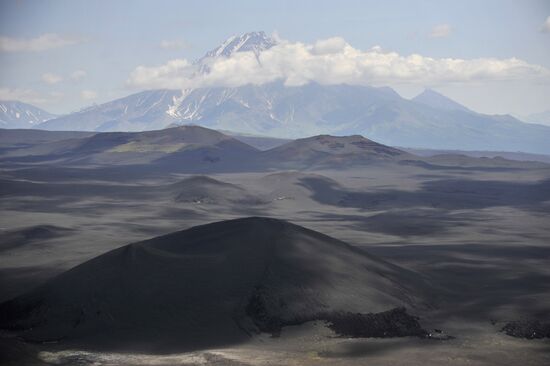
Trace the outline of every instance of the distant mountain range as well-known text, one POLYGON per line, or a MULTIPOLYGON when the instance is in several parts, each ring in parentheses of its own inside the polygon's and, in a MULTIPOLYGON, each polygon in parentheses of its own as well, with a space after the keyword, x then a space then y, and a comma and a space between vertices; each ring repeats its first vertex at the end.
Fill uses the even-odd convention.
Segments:
POLYGON ((142 92, 99 105, 89 107, 80 111, 53 119, 41 124, 38 128, 49 130, 71 130, 104 132, 111 131, 138 131, 153 130, 163 128, 179 120, 175 104, 182 95, 182 91, 162 90, 155 90, 142 92))
POLYGON ((40 124, 55 117, 55 115, 49 113, 39 108, 29 104, 17 101, 0 101, 0 128, 7 128, 11 129, 18 128, 35 128, 40 124))
MULTIPOLYGON (((514 117, 506 115, 486 115, 474 112, 454 101, 432 90, 427 90, 411 100, 404 99, 389 87, 376 88, 367 86, 306 84, 302 86, 288 87, 281 82, 274 82, 261 85, 248 85, 232 88, 217 87, 180 90, 155 90, 145 91, 41 123, 36 127, 48 130, 111 131, 139 131, 159 129, 175 124, 194 124, 215 129, 275 137, 296 138, 321 134, 342 135, 362 135, 390 146, 401 146, 436 149, 513 151, 550 154, 550 127, 524 123, 514 117)), ((208 67, 204 60, 214 57, 228 57, 237 52, 253 52, 257 56, 277 43, 260 31, 232 37, 197 61, 200 66, 200 72, 209 73, 208 67)))

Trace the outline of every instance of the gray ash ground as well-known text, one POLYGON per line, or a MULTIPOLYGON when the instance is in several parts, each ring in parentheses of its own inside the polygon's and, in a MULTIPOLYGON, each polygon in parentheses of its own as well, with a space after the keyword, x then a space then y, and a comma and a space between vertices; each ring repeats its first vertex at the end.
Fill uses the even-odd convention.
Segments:
MULTIPOLYGON (((43 284, 57 275, 90 259, 121 246, 203 224, 248 216, 266 216, 287 220, 349 243, 397 265, 420 273, 432 282, 447 301, 437 309, 424 312, 408 307, 411 314, 418 315, 423 329, 429 330, 429 339, 445 339, 449 333, 457 338, 444 342, 429 342, 420 337, 370 338, 334 335, 327 320, 286 327, 278 323, 276 310, 258 316, 251 328, 272 330, 282 328, 280 338, 256 333, 241 343, 217 349, 215 356, 255 365, 427 365, 550 365, 549 338, 542 338, 547 328, 550 300, 550 232, 548 222, 550 210, 550 168, 525 162, 505 162, 492 159, 474 159, 448 155, 423 162, 372 164, 361 166, 336 165, 332 168, 313 168, 306 171, 248 171, 239 164, 233 172, 222 160, 213 164, 200 160, 195 167, 187 157, 174 167, 190 167, 196 170, 167 172, 156 170, 157 165, 94 167, 76 161, 69 166, 58 166, 29 157, 16 161, 2 160, 0 207, 0 303, 9 300, 43 284), (206 189, 207 202, 194 203, 192 198, 201 197, 202 191, 192 191, 187 183, 199 181, 192 188, 206 189), (193 174, 206 175, 220 183, 207 186, 193 174), (181 191, 190 194, 191 199, 178 202, 175 198, 181 191), (505 322, 522 318, 540 321, 505 322)), ((11 364, 75 364, 69 361, 75 354, 90 360, 89 364, 119 365, 144 364, 205 364, 209 356, 190 354, 171 356, 149 355, 147 348, 133 354, 84 354, 83 350, 68 350, 56 344, 29 344, 1 338, 0 343, 0 365, 6 353, 18 359, 11 364), (35 359, 20 362, 27 355, 35 359)), ((387 310, 398 304, 382 308, 365 307, 363 313, 387 310)), ((341 320, 345 324, 358 320, 348 315, 341 320)), ((373 321, 365 314, 358 314, 361 321, 373 321)), ((197 278, 197 290, 202 288, 202 278, 197 278)), ((245 306, 250 292, 243 292, 245 306)), ((219 327, 211 333, 211 337, 219 335, 219 327)), ((241 270, 243 265, 227 267, 241 270)), ((217 282, 227 276, 214 277, 217 282)))

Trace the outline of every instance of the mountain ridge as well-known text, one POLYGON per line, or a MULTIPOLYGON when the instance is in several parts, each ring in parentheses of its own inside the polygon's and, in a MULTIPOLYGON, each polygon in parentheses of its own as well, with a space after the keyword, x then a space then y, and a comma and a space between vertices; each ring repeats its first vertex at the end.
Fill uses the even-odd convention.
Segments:
POLYGON ((36 127, 40 124, 55 117, 55 115, 33 105, 19 101, 13 100, 0 100, 0 128, 27 128, 36 127))
POLYGON ((199 61, 203 60, 206 58, 223 56, 228 57, 237 52, 243 52, 252 51, 257 56, 261 52, 274 46, 277 42, 272 38, 267 36, 264 31, 256 31, 254 32, 249 32, 239 35, 231 36, 216 48, 206 53, 199 61))
POLYGON ((424 91, 413 98, 411 100, 418 103, 424 104, 433 108, 451 111, 458 111, 475 113, 466 107, 453 100, 446 96, 430 88, 426 88, 424 91))

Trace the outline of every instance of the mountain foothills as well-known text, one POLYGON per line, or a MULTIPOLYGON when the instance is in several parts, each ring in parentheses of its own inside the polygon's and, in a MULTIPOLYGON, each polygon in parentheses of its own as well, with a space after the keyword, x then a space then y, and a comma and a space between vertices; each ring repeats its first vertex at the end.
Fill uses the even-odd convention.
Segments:
MULTIPOLYGON (((390 88, 349 85, 324 85, 313 82, 299 86, 286 86, 279 81, 264 84, 235 87, 216 87, 179 90, 149 90, 56 118, 46 115, 26 124, 4 123, 6 128, 37 128, 49 130, 108 131, 140 131, 160 129, 173 124, 194 124, 214 129, 277 137, 295 138, 321 134, 344 135, 363 135, 387 145, 437 149, 516 151, 550 154, 550 127, 526 123, 507 115, 488 115, 477 113, 432 90, 427 90, 411 100, 405 99, 390 88)), ((261 53, 275 45, 276 41, 261 31, 231 37, 196 62, 200 73, 210 73, 208 60, 218 57, 227 57, 240 52, 253 52, 258 60, 261 53)))

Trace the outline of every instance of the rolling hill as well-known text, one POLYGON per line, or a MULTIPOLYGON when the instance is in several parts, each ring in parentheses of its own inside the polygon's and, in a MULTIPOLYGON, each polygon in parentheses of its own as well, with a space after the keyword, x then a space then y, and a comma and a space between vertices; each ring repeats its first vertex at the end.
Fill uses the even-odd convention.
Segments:
POLYGON ((199 170, 205 165, 216 165, 235 164, 246 161, 258 151, 252 147, 220 132, 197 126, 181 126, 168 129, 140 132, 121 132, 99 133, 79 138, 73 138, 34 145, 28 148, 12 149, 3 157, 5 160, 32 159, 36 161, 50 161, 58 164, 71 165, 91 164, 96 165, 133 165, 148 164, 154 162, 157 167, 170 165, 176 170, 179 168, 195 168, 199 170))
POLYGON ((295 140, 269 150, 263 152, 263 158, 269 161, 279 162, 281 166, 289 168, 332 167, 338 167, 376 162, 379 161, 398 161, 402 159, 411 158, 412 155, 401 150, 380 144, 359 135, 347 136, 341 136, 320 135, 308 138, 295 140))
POLYGON ((413 311, 424 308, 430 288, 418 274, 391 264, 338 240, 284 221, 253 217, 209 224, 128 245, 99 256, 62 274, 29 293, 0 305, 0 326, 17 332, 23 339, 36 341, 85 342, 90 347, 135 347, 146 344, 148 348, 189 349, 216 346, 243 341, 258 332, 276 333, 284 326, 333 316, 339 320, 346 314, 380 313, 403 306, 413 311))

